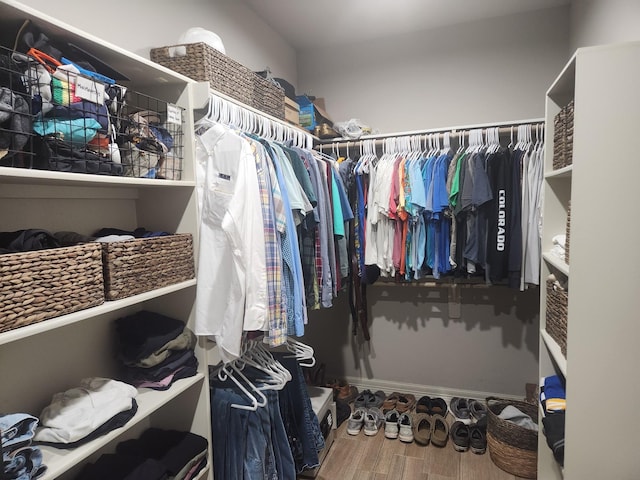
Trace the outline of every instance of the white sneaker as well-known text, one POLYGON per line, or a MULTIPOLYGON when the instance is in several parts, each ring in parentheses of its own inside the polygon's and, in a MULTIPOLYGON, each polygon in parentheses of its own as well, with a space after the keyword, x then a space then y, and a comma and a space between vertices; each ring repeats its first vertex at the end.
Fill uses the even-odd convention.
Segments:
POLYGON ((371 407, 366 411, 364 419, 364 431, 365 435, 370 436, 375 436, 378 432, 378 431, 384 420, 384 415, 380 409, 376 407, 371 407))
POLYGON ((347 433, 350 435, 358 435, 364 424, 365 410, 360 408, 359 408, 352 412, 348 420, 347 427, 347 433))
POLYGON ((400 441, 408 443, 412 443, 414 439, 413 430, 413 424, 411 414, 404 413, 400 415, 398 422, 399 428, 399 437, 400 441))
POLYGON ((399 413, 394 409, 386 413, 385 419, 385 437, 390 439, 394 439, 398 438, 399 432, 399 413))

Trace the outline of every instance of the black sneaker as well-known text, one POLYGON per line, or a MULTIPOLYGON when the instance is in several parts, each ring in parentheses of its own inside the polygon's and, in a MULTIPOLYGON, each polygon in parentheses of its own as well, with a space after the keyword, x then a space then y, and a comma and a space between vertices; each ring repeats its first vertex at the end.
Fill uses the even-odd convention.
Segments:
POLYGON ((478 454, 485 454, 487 445, 486 432, 486 424, 479 423, 469 427, 470 449, 473 453, 478 454))
POLYGON ((450 429, 450 434, 453 444, 455 450, 460 452, 464 452, 468 450, 470 446, 470 430, 469 426, 460 421, 455 421, 450 429))

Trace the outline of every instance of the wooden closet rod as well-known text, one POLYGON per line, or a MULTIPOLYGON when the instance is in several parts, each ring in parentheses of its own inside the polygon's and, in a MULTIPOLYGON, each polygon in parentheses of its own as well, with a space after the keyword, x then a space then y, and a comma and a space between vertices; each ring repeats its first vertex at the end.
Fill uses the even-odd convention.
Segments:
POLYGON ((544 125, 545 120, 541 118, 518 120, 514 121, 473 125, 448 127, 431 129, 371 135, 364 135, 357 139, 350 139, 342 138, 319 140, 318 149, 324 149, 325 146, 329 148, 335 148, 358 147, 365 140, 374 140, 377 147, 383 145, 385 139, 412 136, 418 136, 441 133, 453 133, 454 137, 463 132, 467 132, 477 129, 487 129, 499 127, 499 135, 504 135, 511 134, 512 130, 515 136, 517 133, 517 127, 521 125, 544 125))

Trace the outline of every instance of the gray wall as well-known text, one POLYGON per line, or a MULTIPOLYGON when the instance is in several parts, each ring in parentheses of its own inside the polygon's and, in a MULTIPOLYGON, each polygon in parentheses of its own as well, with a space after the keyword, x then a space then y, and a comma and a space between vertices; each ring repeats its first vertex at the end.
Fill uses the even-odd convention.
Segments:
POLYGON ((571 7, 571 51, 581 47, 635 40, 640 40, 640 1, 636 0, 573 0, 571 7))
POLYGON ((241 2, 225 0, 112 0, 108 2, 93 0, 78 1, 74 0, 62 0, 55 2, 47 0, 24 0, 23 3, 71 25, 149 59, 149 48, 177 44, 181 34, 191 27, 201 27, 217 33, 222 39, 227 55, 252 70, 262 70, 269 65, 274 75, 297 82, 297 73, 295 51, 284 39, 241 2))
POLYGON ((569 58, 569 10, 567 6, 505 17, 489 19, 435 30, 351 45, 298 52, 299 90, 325 98, 327 110, 334 122, 357 118, 381 133, 544 117, 544 93, 569 58))
POLYGON ((359 327, 357 337, 352 336, 352 324, 345 294, 338 298, 333 309, 311 312, 304 340, 314 347, 318 361, 326 364, 327 377, 347 376, 356 384, 367 384, 372 380, 381 388, 386 383, 426 386, 432 393, 464 390, 520 396, 525 395, 525 382, 538 383, 538 344, 539 320, 538 289, 518 293, 505 287, 473 288, 461 288, 461 319, 449 319, 448 292, 447 288, 430 288, 374 285, 368 288, 369 318, 371 339, 368 343, 363 341, 359 327))

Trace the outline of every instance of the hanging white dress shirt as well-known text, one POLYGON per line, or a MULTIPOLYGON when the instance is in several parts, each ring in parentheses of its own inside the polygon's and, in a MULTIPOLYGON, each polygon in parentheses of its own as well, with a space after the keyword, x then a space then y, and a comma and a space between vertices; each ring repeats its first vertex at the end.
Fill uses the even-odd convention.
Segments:
POLYGON ((213 336, 219 348, 222 361, 228 362, 240 356, 241 343, 243 331, 264 330, 267 323, 267 290, 264 230, 255 160, 250 144, 238 134, 221 125, 215 125, 199 136, 199 144, 197 150, 197 180, 200 210, 199 252, 195 331, 197 335, 213 336))

